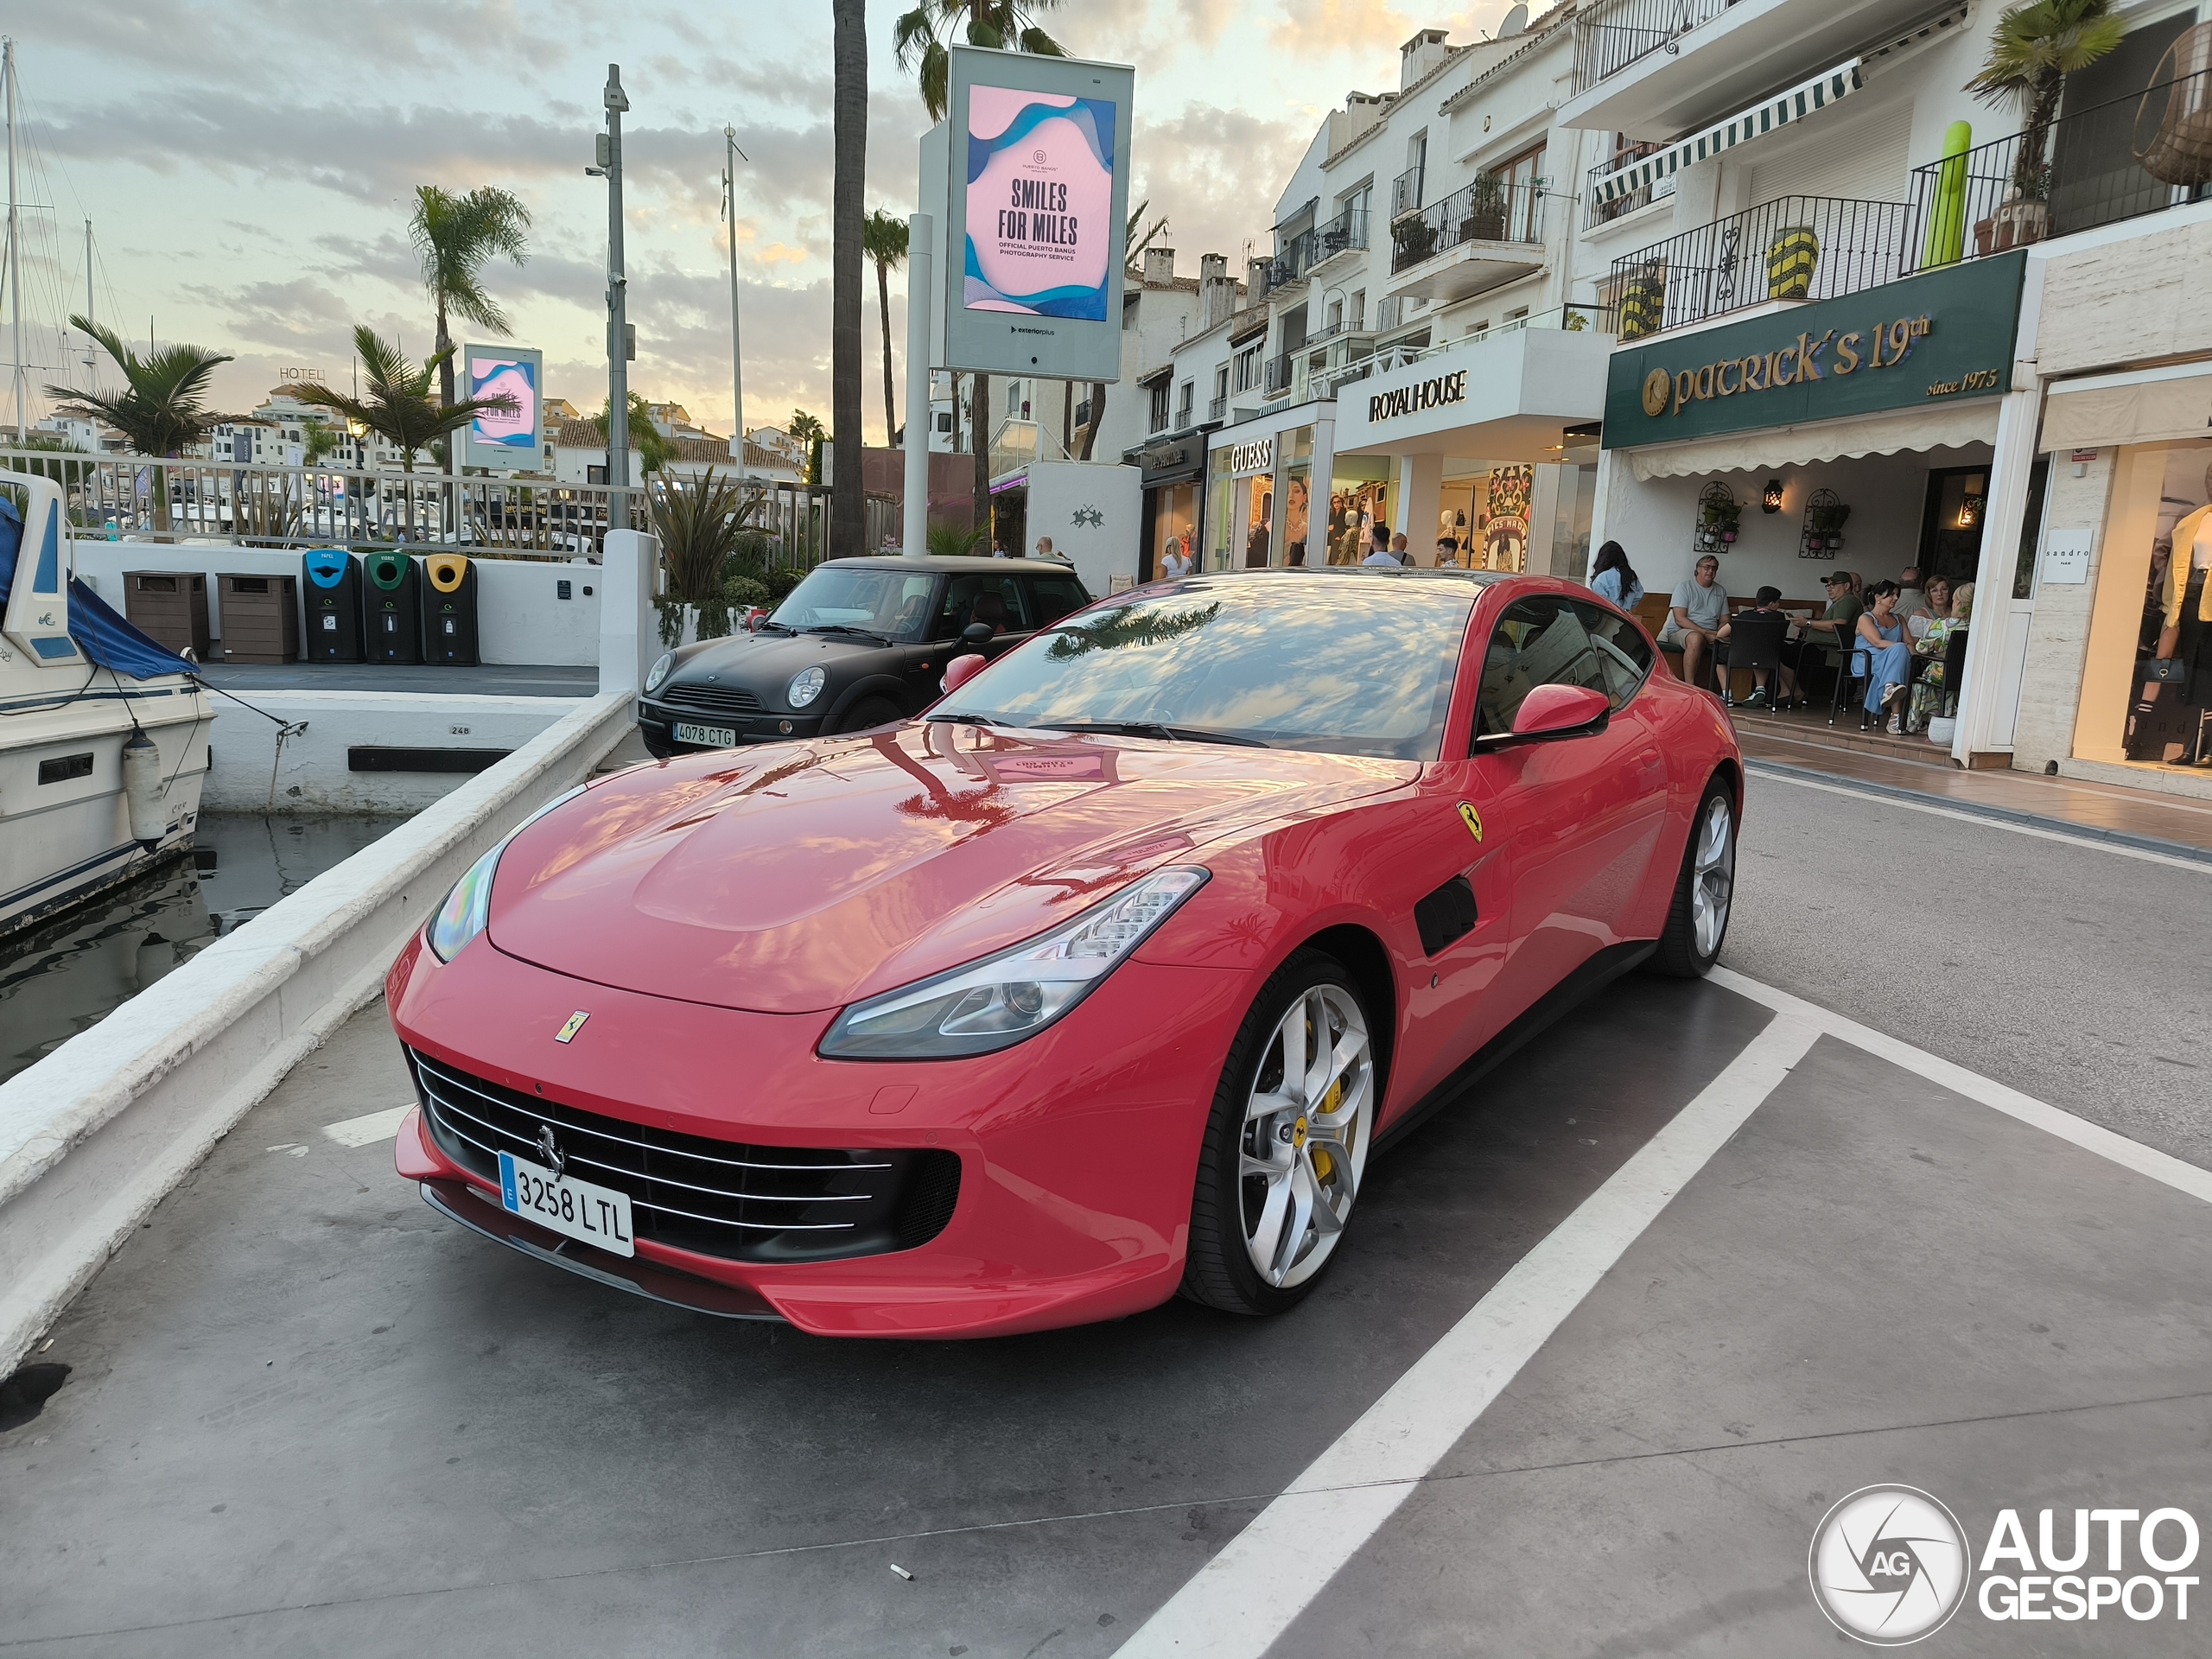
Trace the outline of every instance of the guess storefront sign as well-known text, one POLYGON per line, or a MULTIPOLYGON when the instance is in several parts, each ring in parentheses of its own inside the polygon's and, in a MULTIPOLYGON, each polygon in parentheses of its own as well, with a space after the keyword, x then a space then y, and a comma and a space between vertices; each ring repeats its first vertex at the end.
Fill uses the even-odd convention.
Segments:
POLYGON ((1370 423, 1405 416, 1429 409, 1465 402, 1467 371, 1462 370, 1370 396, 1367 416, 1370 423))
POLYGON ((1228 454, 1229 471, 1233 474, 1245 474, 1268 472, 1273 470, 1274 455, 1274 439, 1270 436, 1229 447, 1228 454))

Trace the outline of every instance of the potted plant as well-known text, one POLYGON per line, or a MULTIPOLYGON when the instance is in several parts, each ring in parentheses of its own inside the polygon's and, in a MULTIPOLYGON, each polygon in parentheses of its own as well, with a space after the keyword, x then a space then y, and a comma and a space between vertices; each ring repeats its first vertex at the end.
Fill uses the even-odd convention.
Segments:
POLYGON ((2046 153, 2065 78, 2090 66, 2120 45, 2126 27, 2115 12, 2114 0, 2034 0, 2003 10, 1992 34, 1986 62, 1967 87, 1993 105, 2016 99, 2024 107, 2024 126, 2016 142, 2010 194, 1992 216, 1991 251, 2040 239, 2049 233, 2050 174, 2046 153))
POLYGON ((1392 233, 1395 251, 1394 268, 1400 269, 1427 257, 1434 251, 1438 238, 1437 229, 1423 215, 1416 214, 1393 224, 1392 233))
POLYGON ((1503 241, 1506 236, 1508 194, 1503 180, 1495 172, 1479 173, 1468 189, 1468 212, 1460 226, 1461 240, 1503 241))
POLYGON ((1717 553, 1733 544, 1738 535, 1742 507, 1727 486, 1716 481, 1707 486, 1700 494, 1699 520, 1694 539, 1698 551, 1717 553))
POLYGON ((1803 532, 1803 550, 1806 556, 1818 557, 1840 550, 1845 543, 1840 532, 1852 508, 1836 499, 1830 491, 1817 491, 1808 505, 1803 532))

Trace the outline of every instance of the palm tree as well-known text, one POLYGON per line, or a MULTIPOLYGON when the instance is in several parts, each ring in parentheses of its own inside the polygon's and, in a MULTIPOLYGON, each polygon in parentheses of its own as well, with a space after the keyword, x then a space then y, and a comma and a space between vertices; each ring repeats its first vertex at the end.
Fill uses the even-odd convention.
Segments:
MULTIPOLYGON (((969 45, 1042 55, 1065 56, 1064 48, 1034 21, 1036 15, 1060 3, 1060 0, 920 0, 894 22, 894 59, 901 69, 916 71, 926 111, 933 122, 944 119, 949 104, 949 54, 943 37, 961 29, 969 45)), ((988 537, 993 520, 988 472, 989 375, 974 374, 969 421, 977 467, 974 484, 975 523, 988 537)))
POLYGON ((1043 55, 1065 56, 1064 48, 1033 21, 1036 15, 1060 3, 1060 0, 918 0, 913 8, 896 19, 893 34, 895 58, 900 68, 917 70, 925 106, 932 122, 944 118, 949 101, 949 55, 942 37, 963 26, 967 44, 1043 55))
POLYGON ((891 442, 895 425, 891 334, 888 324, 888 272, 905 264, 910 245, 908 224, 880 208, 871 211, 863 226, 863 248, 868 257, 874 265, 878 279, 881 330, 887 444, 891 442))
POLYGON ((418 186, 409 234, 421 262, 425 288, 435 308, 435 349, 447 356, 439 371, 442 404, 452 406, 455 391, 448 313, 504 337, 512 332, 505 315, 482 287, 480 268, 494 255, 504 255, 519 267, 528 257, 524 233, 532 223, 527 208, 509 192, 486 186, 458 196, 434 185, 418 186))
POLYGON ((2126 35, 2124 21, 2113 15, 2113 0, 2037 0, 2003 10, 1993 29, 1985 65, 1966 87, 1993 105, 2018 98, 2027 110, 2014 163, 2013 185, 2018 200, 2044 200, 2049 190, 2044 154, 2066 76, 2086 67, 2113 50, 2126 35))
POLYGON ((833 149, 832 440, 836 453, 830 524, 830 556, 855 556, 866 552, 861 417, 863 238, 867 133, 868 64, 865 0, 833 0, 833 149))
MULTIPOLYGON (((640 475, 648 476, 662 470, 675 454, 674 446, 653 423, 646 400, 640 392, 629 393, 628 442, 631 452, 639 457, 640 475)), ((612 400, 604 400, 600 412, 591 419, 604 444, 608 429, 607 417, 612 400)))
POLYGON ((385 341, 365 324, 353 331, 356 352, 360 360, 367 393, 358 397, 314 382, 300 382, 294 394, 303 403, 334 410, 356 426, 378 434, 400 452, 403 471, 412 474, 416 454, 467 425, 477 413, 492 409, 512 412, 516 401, 509 395, 439 404, 432 400, 429 390, 442 366, 449 363, 454 348, 448 345, 416 366, 395 343, 385 341))
POLYGON ((793 438, 806 446, 807 461, 804 481, 810 486, 818 484, 820 452, 826 435, 825 429, 819 419, 802 410, 794 409, 789 429, 793 438))
MULTIPOLYGON (((99 342, 123 373, 124 390, 110 395, 48 384, 45 393, 58 401, 62 412, 105 422, 121 431, 133 449, 144 457, 174 456, 205 440, 214 425, 227 417, 207 408, 204 397, 213 370, 232 358, 186 343, 153 349, 143 359, 110 328, 73 314, 69 324, 99 342)), ((156 468, 151 481, 155 529, 166 531, 169 525, 168 486, 162 469, 156 468)))

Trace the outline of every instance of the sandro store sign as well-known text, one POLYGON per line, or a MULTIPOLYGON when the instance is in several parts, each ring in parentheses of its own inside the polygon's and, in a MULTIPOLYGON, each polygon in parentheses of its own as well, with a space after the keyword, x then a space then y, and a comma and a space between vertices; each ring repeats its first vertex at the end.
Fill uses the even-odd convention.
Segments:
POLYGON ((1866 290, 1713 329, 1672 334, 1615 352, 1609 367, 1603 447, 1622 448, 1996 395, 2004 391, 2014 340, 2024 252, 1968 262, 1866 290))

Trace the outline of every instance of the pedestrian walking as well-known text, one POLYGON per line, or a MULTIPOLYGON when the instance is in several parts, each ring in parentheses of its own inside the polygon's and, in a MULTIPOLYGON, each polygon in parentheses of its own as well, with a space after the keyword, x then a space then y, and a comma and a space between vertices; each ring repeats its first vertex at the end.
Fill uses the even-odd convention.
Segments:
POLYGON ((1600 547, 1593 566, 1590 586, 1594 592, 1624 611, 1632 611, 1644 595, 1644 589, 1620 543, 1609 540, 1600 547))

